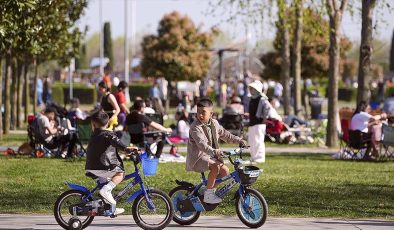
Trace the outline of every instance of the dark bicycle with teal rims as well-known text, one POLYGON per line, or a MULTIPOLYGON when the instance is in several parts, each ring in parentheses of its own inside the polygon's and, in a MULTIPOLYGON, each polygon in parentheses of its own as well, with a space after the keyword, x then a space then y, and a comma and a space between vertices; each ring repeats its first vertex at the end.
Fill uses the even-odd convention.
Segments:
MULTIPOLYGON (((226 196, 232 187, 239 185, 234 197, 236 203, 234 203, 237 215, 242 222, 247 226, 251 228, 259 228, 265 223, 268 213, 268 206, 266 200, 260 192, 252 188, 251 185, 257 181, 257 179, 261 172, 259 168, 251 165, 247 166, 242 165, 242 154, 243 148, 239 148, 229 152, 223 152, 222 156, 229 159, 230 163, 234 166, 234 171, 224 178, 216 179, 217 184, 227 181, 230 181, 216 191, 216 195, 222 198, 226 196), (231 159, 235 155, 239 155, 239 158, 231 159)), ((203 201, 204 192, 203 191, 207 184, 207 180, 203 172, 201 174, 201 183, 195 185, 189 182, 176 180, 178 186, 171 190, 169 194, 171 198, 174 208, 174 213, 173 220, 180 225, 189 225, 197 221, 201 213, 201 212, 214 210, 220 204, 208 204, 203 201)))
MULTIPOLYGON (((134 164, 135 172, 124 176, 123 182, 132 179, 114 198, 117 202, 123 197, 131 191, 134 186, 138 185, 141 187, 129 196, 126 201, 133 204, 132 209, 132 215, 137 225, 143 229, 155 230, 164 228, 170 223, 173 216, 173 208, 172 203, 169 197, 165 192, 155 189, 147 187, 144 182, 138 167, 139 162, 146 160, 135 152, 129 155, 134 164)), ((105 216, 115 218, 115 207, 107 203, 98 195, 98 191, 108 182, 103 183, 97 180, 97 184, 94 188, 90 190, 84 186, 76 184, 66 183, 71 189, 61 194, 56 201, 54 208, 54 215, 58 224, 65 229, 79 230, 88 227, 96 216, 105 216)), ((147 171, 143 173, 147 176, 147 171)))

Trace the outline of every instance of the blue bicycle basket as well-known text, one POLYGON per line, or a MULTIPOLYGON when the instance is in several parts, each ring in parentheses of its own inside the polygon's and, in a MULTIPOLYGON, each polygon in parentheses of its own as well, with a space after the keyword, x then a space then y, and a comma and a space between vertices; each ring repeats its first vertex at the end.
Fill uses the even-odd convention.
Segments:
POLYGON ((145 176, 151 176, 156 175, 157 170, 159 161, 159 158, 142 158, 142 164, 143 172, 145 176))

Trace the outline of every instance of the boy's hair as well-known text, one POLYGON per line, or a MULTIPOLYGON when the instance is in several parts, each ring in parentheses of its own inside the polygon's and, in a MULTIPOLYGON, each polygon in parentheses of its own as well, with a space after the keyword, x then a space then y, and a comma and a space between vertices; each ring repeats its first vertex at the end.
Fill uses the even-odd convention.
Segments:
POLYGON ((52 112, 56 114, 56 109, 53 107, 47 107, 44 112, 46 114, 51 113, 52 112))
POLYGON ((144 105, 144 101, 142 100, 137 100, 134 102, 133 109, 139 111, 144 105))
POLYGON ((201 98, 197 104, 197 107, 213 107, 213 103, 209 98, 203 97, 205 98, 201 98))
POLYGON ((108 114, 102 111, 99 111, 95 113, 91 116, 91 122, 95 124, 96 126, 101 127, 105 127, 107 124, 109 120, 109 118, 108 114))

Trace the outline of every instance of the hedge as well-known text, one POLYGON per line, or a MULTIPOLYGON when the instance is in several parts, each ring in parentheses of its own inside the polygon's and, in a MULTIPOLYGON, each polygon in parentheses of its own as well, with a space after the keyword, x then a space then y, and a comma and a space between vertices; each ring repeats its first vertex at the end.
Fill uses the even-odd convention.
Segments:
POLYGON ((390 97, 391 97, 392 94, 393 96, 394 90, 394 86, 386 88, 385 93, 385 98, 390 97))
POLYGON ((141 97, 144 99, 149 97, 149 90, 151 89, 152 85, 150 84, 132 84, 132 82, 129 86, 129 90, 130 100, 133 101, 134 101, 135 97, 141 97))
MULTIPOLYGON (((74 84, 73 87, 73 97, 77 98, 79 99, 81 104, 95 104, 97 100, 97 91, 95 87, 90 87, 83 84, 74 84)), ((52 97, 53 101, 61 105, 65 105, 68 104, 69 100, 69 85, 64 83, 55 83, 52 87, 52 97)))
MULTIPOLYGON (((338 100, 345 101, 349 101, 347 102, 354 101, 355 101, 357 97, 357 88, 347 88, 349 87, 344 88, 340 87, 339 89, 338 87, 338 100)), ((326 87, 326 92, 325 97, 328 97, 328 90, 326 87)))

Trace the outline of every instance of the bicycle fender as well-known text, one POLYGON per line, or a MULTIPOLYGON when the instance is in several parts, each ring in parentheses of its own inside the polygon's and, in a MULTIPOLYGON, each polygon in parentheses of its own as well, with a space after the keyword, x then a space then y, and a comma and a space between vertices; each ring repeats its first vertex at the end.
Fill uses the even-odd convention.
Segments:
POLYGON ((89 194, 90 192, 87 188, 81 185, 71 183, 67 182, 68 187, 69 187, 76 190, 80 191, 86 194, 89 194))
MULTIPOLYGON (((131 195, 131 196, 127 198, 126 202, 133 202, 135 198, 136 198, 140 195, 143 194, 143 191, 139 190, 135 192, 131 195)), ((148 193, 152 190, 150 189, 146 190, 146 192, 148 193)))
POLYGON ((180 181, 176 179, 175 181, 176 183, 177 184, 181 186, 186 186, 188 188, 194 188, 195 187, 192 183, 184 181, 180 181))

